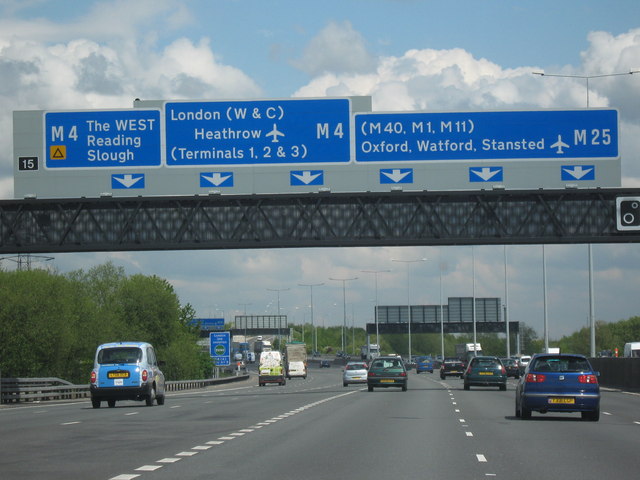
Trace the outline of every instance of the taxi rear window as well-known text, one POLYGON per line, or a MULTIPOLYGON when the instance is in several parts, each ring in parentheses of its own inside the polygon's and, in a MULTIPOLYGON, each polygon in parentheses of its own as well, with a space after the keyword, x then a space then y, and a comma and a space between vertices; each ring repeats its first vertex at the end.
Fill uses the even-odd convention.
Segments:
POLYGON ((100 350, 97 360, 99 364, 126 363, 136 363, 142 359, 142 349, 135 347, 116 347, 112 348, 108 348, 100 350))

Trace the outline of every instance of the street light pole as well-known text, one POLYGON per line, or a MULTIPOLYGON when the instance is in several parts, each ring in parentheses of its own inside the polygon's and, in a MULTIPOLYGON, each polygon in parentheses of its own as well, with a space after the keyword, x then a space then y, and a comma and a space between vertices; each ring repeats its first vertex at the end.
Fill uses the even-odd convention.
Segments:
POLYGON ((281 326, 280 304, 280 292, 287 291, 291 289, 289 288, 285 288, 281 289, 266 289, 269 291, 277 292, 277 304, 278 320, 277 318, 278 324, 278 350, 281 350, 281 330, 280 332, 281 326))
POLYGON ((312 340, 313 348, 313 353, 317 352, 317 332, 314 323, 313 295, 313 286, 321 286, 325 283, 317 283, 315 284, 297 284, 300 286, 310 287, 310 308, 311 324, 313 336, 313 342, 312 340))
MULTIPOLYGON (((378 329, 379 314, 378 291, 378 273, 388 273, 392 270, 363 270, 362 273, 373 273, 375 278, 375 314, 376 336, 376 345, 378 345, 378 351, 380 351, 379 328, 378 329)), ((371 352, 367 352, 368 354, 371 352)))
POLYGON ((410 264, 419 262, 423 262, 427 260, 426 258, 420 258, 422 259, 407 260, 391 259, 395 262, 405 263, 407 266, 407 296, 408 318, 408 361, 411 362, 412 360, 412 349, 411 326, 411 312, 410 289, 410 264))
MULTIPOLYGON (((589 306, 590 328, 590 351, 591 357, 595 357, 596 353, 595 334, 594 292, 593 291, 593 277, 592 244, 588 243, 588 264, 589 271, 588 275, 589 281, 589 306)), ((627 72, 605 74, 587 75, 554 74, 550 74, 543 72, 532 72, 533 75, 564 78, 571 78, 584 79, 586 84, 586 108, 590 108, 589 95, 590 91, 589 86, 589 80, 595 78, 613 77, 617 76, 632 75, 640 72, 640 69, 632 69, 627 72)))
POLYGON ((343 318, 342 339, 341 338, 342 343, 341 347, 342 352, 345 352, 345 341, 346 319, 346 285, 345 287, 347 281, 357 280, 357 276, 352 278, 329 278, 330 280, 335 281, 341 281, 343 285, 343 318))

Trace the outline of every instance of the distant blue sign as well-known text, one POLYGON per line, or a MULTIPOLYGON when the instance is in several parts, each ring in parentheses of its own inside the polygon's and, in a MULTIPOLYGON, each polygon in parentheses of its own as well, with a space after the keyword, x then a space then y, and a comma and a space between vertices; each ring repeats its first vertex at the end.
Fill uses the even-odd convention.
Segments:
POLYGON ((409 184, 413 183, 413 168, 400 168, 398 169, 380 169, 379 172, 380 184, 409 184))
POLYGON ((161 165, 160 116, 159 110, 150 110, 137 109, 131 110, 90 111, 76 112, 48 112, 44 113, 45 157, 46 168, 148 167, 161 165))
POLYGON ((470 167, 469 170, 469 182, 503 182, 503 167, 470 167))
POLYGON ((223 187, 234 187, 234 177, 233 172, 201 172, 200 175, 200 188, 223 187))
POLYGON ((595 180, 595 165, 563 165, 561 168, 561 180, 566 181, 580 181, 595 180))
POLYGON ((111 174, 111 189, 145 189, 145 174, 111 174))
POLYGON ((303 99, 205 102, 169 102, 165 103, 166 161, 168 166, 220 165, 260 165, 283 164, 342 163, 350 162, 350 99, 303 99))
POLYGON ((324 174, 323 170, 301 170, 299 171, 290 171, 290 185, 324 185, 324 174))
POLYGON ((230 332, 212 332, 210 335, 210 356, 214 359, 216 366, 229 366, 230 364, 231 347, 230 342, 230 332))
POLYGON ((193 325, 197 325, 203 330, 224 330, 224 318, 195 318, 189 323, 193 325))
POLYGON ((591 110, 445 113, 360 113, 355 115, 356 162, 393 162, 449 160, 533 159, 618 158, 618 112, 614 109, 593 109, 591 110))

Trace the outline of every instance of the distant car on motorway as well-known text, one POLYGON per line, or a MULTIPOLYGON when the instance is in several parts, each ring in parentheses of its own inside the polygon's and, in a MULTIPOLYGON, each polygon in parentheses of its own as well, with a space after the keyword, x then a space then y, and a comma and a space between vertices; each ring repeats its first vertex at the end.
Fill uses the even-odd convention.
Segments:
POLYGON ((416 375, 422 372, 426 372, 433 373, 434 368, 434 364, 432 358, 427 356, 425 356, 416 358, 416 375))
POLYGON ((598 372, 594 371, 586 356, 575 354, 536 354, 532 358, 516 388, 515 407, 515 416, 524 419, 530 419, 533 410, 541 413, 554 412, 580 412, 583 420, 592 421, 598 421, 600 414, 600 393, 598 379, 598 372))
POLYGON ((506 390, 507 386, 507 373, 504 366, 498 357, 488 356, 480 356, 471 358, 463 376, 464 386, 464 390, 469 390, 471 386, 497 386, 501 390, 506 390))
POLYGON ((440 378, 444 379, 448 376, 455 376, 462 377, 464 373, 465 367, 464 363, 460 359, 456 357, 446 357, 442 363, 440 367, 440 378))
POLYGON ((375 387, 401 387, 403 392, 408 390, 407 373, 404 363, 401 358, 394 356, 392 357, 378 357, 371 362, 368 370, 367 381, 368 391, 373 392, 375 387))
POLYGON ((159 367, 161 363, 157 359, 155 351, 151 344, 143 342, 115 342, 101 345, 97 348, 90 380, 90 388, 91 400, 93 408, 100 408, 101 402, 106 400, 109 407, 114 408, 117 400, 132 400, 145 401, 147 406, 152 406, 155 401, 159 405, 163 405, 165 400, 165 377, 159 367))
POLYGON ((523 355, 518 359, 520 364, 520 370, 521 376, 531 360, 532 357, 527 355, 523 355))
POLYGON ((343 386, 346 387, 350 384, 359 383, 367 383, 367 364, 364 362, 359 362, 351 361, 353 362, 348 362, 343 371, 343 386))
POLYGON ((320 359, 320 368, 330 368, 331 366, 331 361, 326 359, 322 359, 321 361, 320 359))
POLYGON ((513 377, 517 380, 520 376, 520 365, 518 360, 514 358, 500 358, 507 372, 507 377, 513 377))

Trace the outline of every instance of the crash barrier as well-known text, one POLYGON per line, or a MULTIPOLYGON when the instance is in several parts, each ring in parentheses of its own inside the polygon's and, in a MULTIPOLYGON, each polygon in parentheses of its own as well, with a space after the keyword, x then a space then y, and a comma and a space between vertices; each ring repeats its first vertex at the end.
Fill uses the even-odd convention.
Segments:
POLYGON ((593 368, 600 373, 598 379, 601 386, 628 390, 640 390, 640 358, 598 357, 600 358, 590 358, 589 360, 593 368))
MULTIPOLYGON (((75 385, 58 378, 0 378, 0 404, 61 400, 69 400, 86 398, 90 397, 89 385, 75 385)), ((170 381, 166 381, 166 391, 173 391, 192 390, 205 388, 209 386, 239 381, 247 379, 250 375, 244 374, 212 379, 170 381)))

